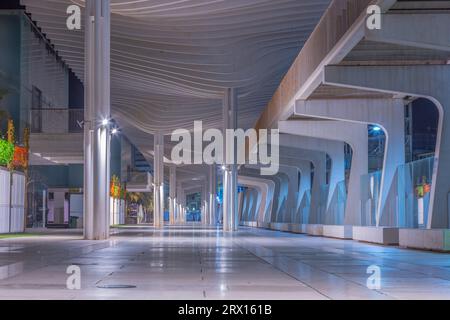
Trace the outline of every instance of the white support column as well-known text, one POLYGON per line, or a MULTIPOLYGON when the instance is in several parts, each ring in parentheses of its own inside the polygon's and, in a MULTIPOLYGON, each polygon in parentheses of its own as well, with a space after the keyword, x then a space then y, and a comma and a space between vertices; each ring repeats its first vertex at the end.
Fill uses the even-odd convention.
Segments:
POLYGON ((185 189, 182 189, 181 194, 182 194, 181 207, 182 211, 181 212, 181 221, 182 223, 186 223, 186 194, 184 190, 185 189))
POLYGON ((84 239, 95 240, 102 240, 109 238, 109 211, 110 201, 109 197, 110 171, 110 134, 108 121, 110 120, 110 0, 87 0, 86 4, 85 31, 85 87, 84 144, 84 239))
POLYGON ((157 228, 162 228, 164 225, 164 135, 160 132, 156 132, 154 136, 154 226, 157 228))
POLYGON ((208 202, 209 196, 209 189, 208 191, 209 184, 208 177, 206 177, 206 178, 203 182, 201 196, 202 194, 202 224, 207 225, 209 225, 209 206, 208 202))
POLYGON ((280 132, 299 135, 346 142, 352 147, 353 154, 349 182, 344 224, 353 225, 359 225, 361 218, 360 210, 361 196, 361 191, 360 184, 361 176, 368 173, 368 136, 367 125, 356 123, 347 123, 339 121, 279 121, 280 132))
POLYGON ((185 192, 183 188, 181 188, 181 196, 182 198, 180 202, 181 206, 181 211, 180 220, 182 224, 186 223, 186 213, 185 209, 186 205, 186 196, 185 192))
POLYGON ((209 217, 210 225, 211 225, 215 226, 217 223, 216 210, 217 180, 217 170, 215 165, 210 165, 209 168, 209 211, 210 219, 209 217))
MULTIPOLYGON (((236 157, 237 155, 236 144, 234 144, 234 150, 232 150, 227 146, 226 139, 224 139, 224 159, 225 169, 223 172, 223 231, 237 231, 239 223, 238 218, 238 205, 237 182, 237 170, 236 157), (226 158, 232 158, 228 161, 233 163, 231 164, 227 164, 226 158), (234 153, 234 158, 229 156, 234 153)), ((223 110, 224 132, 226 132, 226 129, 231 129, 235 130, 237 127, 237 90, 233 88, 225 90, 225 95, 223 103, 223 110)), ((227 137, 225 133, 223 137, 227 137)))
POLYGON ((405 108, 403 99, 337 99, 333 100, 313 100, 307 101, 301 100, 297 101, 294 114, 306 116, 313 116, 319 118, 379 125, 384 131, 386 136, 386 140, 381 181, 380 194, 377 213, 376 214, 376 225, 379 226, 382 215, 388 214, 385 210, 385 205, 397 168, 405 162, 405 141, 404 112, 405 108))
POLYGON ((176 210, 175 212, 176 216, 176 223, 181 223, 181 186, 179 182, 177 180, 176 187, 176 210))
POLYGON ((435 154, 436 158, 433 173, 427 228, 450 228, 449 205, 448 201, 450 189, 450 89, 450 65, 412 65, 406 66, 330 66, 324 69, 324 79, 326 83, 346 87, 422 97, 429 99, 437 106, 439 113, 438 131, 435 154))
POLYGON ((177 193, 176 186, 176 166, 172 166, 170 167, 169 178, 169 224, 172 225, 174 224, 176 220, 175 216, 177 201, 177 196, 176 198, 177 193))

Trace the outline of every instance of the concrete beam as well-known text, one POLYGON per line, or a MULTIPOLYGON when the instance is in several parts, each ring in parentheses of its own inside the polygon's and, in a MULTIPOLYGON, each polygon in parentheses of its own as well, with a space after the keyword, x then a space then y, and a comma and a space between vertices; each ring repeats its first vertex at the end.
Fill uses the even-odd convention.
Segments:
POLYGON ((367 40, 392 44, 416 47, 434 50, 445 51, 450 51, 450 42, 448 32, 450 29, 450 14, 446 13, 423 13, 417 14, 413 13, 403 14, 397 14, 390 13, 382 15, 382 26, 380 30, 370 30, 366 28, 365 37, 367 40))
POLYGON ((289 121, 280 121, 279 126, 280 132, 291 134, 345 142, 351 146, 353 151, 352 166, 350 173, 347 201, 344 223, 349 224, 356 225, 360 224, 360 205, 361 199, 360 180, 361 176, 368 173, 368 149, 367 126, 359 123, 347 123, 339 121, 306 121, 293 120, 289 121))
POLYGON ((383 129, 386 136, 386 143, 385 147, 379 201, 376 216, 376 223, 378 227, 383 214, 388 216, 389 212, 385 212, 385 204, 398 166, 404 164, 405 160, 405 149, 404 104, 403 99, 337 99, 333 100, 300 100, 296 102, 295 115, 312 116, 319 118, 378 125, 383 129))
POLYGON ((434 164, 427 228, 449 228, 450 224, 448 196, 450 189, 450 89, 450 65, 413 65, 409 66, 329 66, 324 69, 324 83, 365 90, 369 90, 427 98, 437 106, 439 113, 438 133, 435 154, 436 159, 434 164))
MULTIPOLYGON (((310 205, 307 217, 302 217, 302 223, 318 223, 321 218, 319 213, 320 203, 320 194, 321 186, 325 185, 326 181, 326 153, 318 151, 299 148, 286 147, 280 146, 280 166, 285 165, 296 167, 300 161, 308 161, 312 163, 314 167, 314 178, 312 182, 310 205), (306 222, 304 218, 306 218, 306 222)), ((307 195, 304 193, 302 200, 304 200, 307 195)))

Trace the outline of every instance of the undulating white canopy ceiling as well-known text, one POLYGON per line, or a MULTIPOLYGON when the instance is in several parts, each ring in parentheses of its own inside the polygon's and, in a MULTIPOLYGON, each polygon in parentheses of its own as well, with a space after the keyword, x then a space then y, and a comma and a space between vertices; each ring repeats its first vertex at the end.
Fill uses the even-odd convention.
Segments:
MULTIPOLYGON (((239 126, 243 128, 252 127, 305 42, 328 6, 330 0, 111 0, 111 104, 112 115, 127 136, 142 152, 145 156, 150 157, 153 143, 152 134, 159 129, 168 134, 178 128, 192 128, 194 120, 202 120, 205 128, 222 128, 222 97, 225 88, 238 87, 239 126)), ((33 19, 54 45, 59 54, 82 81, 84 76, 84 40, 83 31, 69 31, 66 26, 66 10, 69 4, 77 4, 84 8, 84 0, 20 0, 33 19)))

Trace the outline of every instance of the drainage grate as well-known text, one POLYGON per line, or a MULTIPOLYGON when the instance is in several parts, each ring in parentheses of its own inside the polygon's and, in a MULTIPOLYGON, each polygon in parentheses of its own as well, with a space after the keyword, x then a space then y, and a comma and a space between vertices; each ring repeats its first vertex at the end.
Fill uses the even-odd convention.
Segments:
POLYGON ((110 284, 108 285, 99 285, 95 286, 98 288, 105 289, 127 289, 136 288, 136 286, 135 285, 131 285, 115 284, 110 284))

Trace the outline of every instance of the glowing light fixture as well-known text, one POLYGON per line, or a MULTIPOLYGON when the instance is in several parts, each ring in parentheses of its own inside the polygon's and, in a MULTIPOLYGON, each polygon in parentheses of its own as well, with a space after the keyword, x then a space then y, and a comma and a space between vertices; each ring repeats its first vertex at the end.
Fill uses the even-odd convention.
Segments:
POLYGON ((377 132, 381 131, 381 128, 378 126, 374 126, 372 130, 375 132, 377 132))
POLYGON ((106 127, 109 123, 109 120, 107 119, 103 119, 102 122, 102 126, 106 127))

